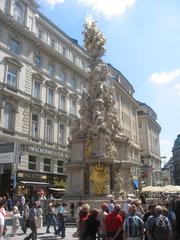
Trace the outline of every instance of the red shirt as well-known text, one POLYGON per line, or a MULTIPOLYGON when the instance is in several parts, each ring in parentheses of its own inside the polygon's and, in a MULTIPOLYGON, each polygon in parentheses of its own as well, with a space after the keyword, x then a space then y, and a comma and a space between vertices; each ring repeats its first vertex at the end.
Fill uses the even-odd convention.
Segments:
POLYGON ((113 211, 113 212, 108 215, 105 220, 106 228, 107 232, 117 232, 117 231, 120 226, 121 224, 122 226, 123 221, 122 217, 118 214, 113 211))

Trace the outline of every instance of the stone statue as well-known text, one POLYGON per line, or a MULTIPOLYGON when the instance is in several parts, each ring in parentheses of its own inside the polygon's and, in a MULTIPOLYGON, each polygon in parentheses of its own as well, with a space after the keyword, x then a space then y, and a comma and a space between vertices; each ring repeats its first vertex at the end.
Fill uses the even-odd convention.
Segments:
POLYGON ((117 171, 115 176, 114 191, 114 195, 116 199, 121 198, 123 198, 124 195, 126 195, 124 189, 124 182, 122 178, 120 173, 118 172, 117 171))

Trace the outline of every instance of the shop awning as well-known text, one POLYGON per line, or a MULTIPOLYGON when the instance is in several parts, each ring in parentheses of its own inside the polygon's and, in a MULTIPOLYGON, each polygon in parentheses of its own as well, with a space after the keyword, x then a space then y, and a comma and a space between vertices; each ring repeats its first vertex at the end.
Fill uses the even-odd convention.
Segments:
POLYGON ((59 188, 49 188, 49 190, 54 191, 61 192, 65 192, 65 189, 59 188))
POLYGON ((42 186, 46 186, 51 185, 49 183, 45 182, 40 182, 26 181, 20 181, 20 183, 27 185, 32 185, 30 186, 37 185, 42 186))

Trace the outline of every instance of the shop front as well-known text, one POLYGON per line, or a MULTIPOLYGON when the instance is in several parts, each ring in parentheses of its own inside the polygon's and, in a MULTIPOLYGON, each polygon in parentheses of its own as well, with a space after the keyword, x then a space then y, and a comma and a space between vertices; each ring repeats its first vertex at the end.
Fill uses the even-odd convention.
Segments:
POLYGON ((16 189, 17 193, 23 193, 26 197, 32 201, 39 199, 40 197, 44 195, 45 195, 47 199, 51 193, 55 198, 58 194, 58 197, 62 197, 64 194, 66 187, 66 175, 62 174, 63 175, 57 174, 46 173, 34 172, 28 171, 18 170, 17 175, 17 184, 16 189))

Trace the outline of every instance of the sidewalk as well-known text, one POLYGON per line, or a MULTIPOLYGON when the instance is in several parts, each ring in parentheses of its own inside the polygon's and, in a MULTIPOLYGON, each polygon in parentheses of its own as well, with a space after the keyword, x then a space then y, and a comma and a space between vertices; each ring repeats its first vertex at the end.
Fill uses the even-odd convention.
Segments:
MULTIPOLYGON (((50 227, 50 229, 51 233, 46 233, 46 226, 45 226, 40 229, 38 229, 38 240, 46 240, 61 239, 61 237, 55 237, 53 227, 50 227)), ((11 226, 7 226, 7 240, 22 240, 27 236, 29 235, 30 231, 30 229, 27 230, 27 234, 23 234, 20 226, 17 232, 17 235, 13 237, 11 235, 11 226)), ((73 234, 76 230, 76 228, 71 227, 67 227, 66 230, 66 237, 63 239, 68 240, 76 240, 79 238, 75 238, 72 236, 73 234)))

